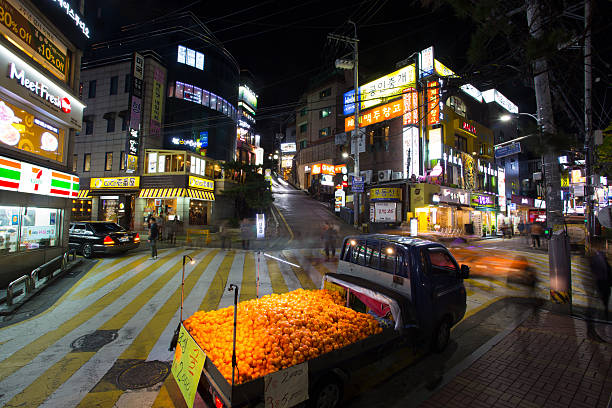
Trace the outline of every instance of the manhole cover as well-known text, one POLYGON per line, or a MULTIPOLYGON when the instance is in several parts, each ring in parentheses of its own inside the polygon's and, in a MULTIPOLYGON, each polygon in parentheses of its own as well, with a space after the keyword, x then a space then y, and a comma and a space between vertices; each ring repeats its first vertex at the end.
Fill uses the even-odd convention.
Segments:
POLYGON ((71 347, 73 351, 88 352, 96 351, 105 345, 115 340, 118 335, 117 330, 99 330, 85 335, 78 338, 71 343, 71 347))
POLYGON ((144 362, 138 363, 122 371, 117 377, 117 386, 123 390, 147 388, 165 380, 170 371, 170 368, 169 364, 161 361, 148 361, 144 362))

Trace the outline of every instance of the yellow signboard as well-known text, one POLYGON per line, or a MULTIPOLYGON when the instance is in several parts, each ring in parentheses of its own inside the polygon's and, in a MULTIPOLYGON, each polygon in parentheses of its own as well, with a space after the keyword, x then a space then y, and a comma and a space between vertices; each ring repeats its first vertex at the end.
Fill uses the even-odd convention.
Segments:
POLYGON ((182 393, 186 403, 189 408, 193 407, 199 381, 206 357, 205 353, 188 332, 182 323, 181 323, 175 352, 171 370, 178 386, 182 393))
POLYGON ((401 96, 404 89, 414 86, 416 80, 415 73, 415 66, 412 64, 377 79, 359 87, 360 91, 361 109, 365 109, 383 103, 393 97, 401 96))
POLYGON ((189 176, 189 187, 191 188, 214 191, 214 181, 212 180, 202 178, 193 176, 189 176))
POLYGON ((400 201, 401 199, 402 192, 401 188, 394 188, 383 187, 379 188, 372 188, 370 191, 370 200, 374 201, 377 200, 396 201, 400 201))
POLYGON ((139 181, 140 177, 137 176, 133 177, 123 177, 101 178, 92 178, 90 182, 90 189, 137 189, 139 186, 139 181))

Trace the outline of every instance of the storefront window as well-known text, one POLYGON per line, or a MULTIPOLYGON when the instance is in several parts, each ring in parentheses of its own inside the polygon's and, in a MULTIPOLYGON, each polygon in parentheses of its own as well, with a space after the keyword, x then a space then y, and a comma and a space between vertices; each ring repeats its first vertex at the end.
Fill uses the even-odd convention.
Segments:
POLYGON ((106 198, 103 195, 101 198, 100 212, 101 220, 105 221, 114 222, 116 223, 118 220, 118 215, 119 199, 118 195, 115 199, 115 196, 106 198))
POLYGON ((189 224, 194 225, 207 225, 207 206, 204 201, 196 200, 190 200, 189 220, 189 224))
POLYGON ((147 199, 144 211, 146 217, 148 218, 149 215, 153 217, 164 217, 164 220, 172 219, 176 216, 177 204, 177 198, 158 198, 156 199, 147 199))
POLYGON ((40 208, 22 207, 21 231, 19 247, 20 251, 25 250, 44 248, 57 246, 59 242, 62 210, 56 209, 40 208))
POLYGON ((0 254, 12 253, 17 251, 18 232, 19 224, 19 207, 0 206, 0 254))

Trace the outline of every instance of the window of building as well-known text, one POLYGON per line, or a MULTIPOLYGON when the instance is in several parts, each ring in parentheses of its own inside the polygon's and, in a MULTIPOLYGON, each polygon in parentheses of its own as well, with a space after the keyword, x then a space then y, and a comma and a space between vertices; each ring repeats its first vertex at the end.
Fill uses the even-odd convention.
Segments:
POLYGON ((124 151, 123 150, 120 154, 120 170, 125 170, 126 160, 126 152, 124 151))
POLYGON ((204 54, 183 46, 179 45, 177 52, 177 62, 191 66, 201 70, 203 70, 204 66, 204 54))
POLYGON ((191 199, 189 209, 189 225, 207 225, 207 202, 199 200, 191 199))
POLYGON ((118 76, 113 76, 111 77, 110 90, 110 95, 116 95, 118 90, 118 76))
POLYGON ((457 135, 455 135, 455 149, 462 152, 467 152, 468 150, 467 142, 467 138, 457 135))
POLYGON ((111 152, 107 152, 105 156, 105 171, 111 171, 112 169, 112 165, 113 153, 111 152))
POLYGON ((450 96, 447 100, 446 104, 450 107, 458 114, 465 117, 466 115, 466 106, 462 99, 456 96, 450 96))
POLYGON ((121 120, 121 129, 122 131, 126 131, 127 129, 128 120, 127 117, 127 111, 125 114, 121 115, 120 114, 121 120))
POLYGON ((307 146, 307 141, 305 140, 303 140, 299 142, 299 145, 300 149, 305 149, 307 146))
POLYGON ((326 107, 328 108, 324 108, 319 111, 319 117, 321 118, 325 118, 331 115, 332 111, 331 107, 326 107))
POLYGON ((300 117, 306 116, 307 111, 306 107, 305 107, 301 109, 300 112, 300 117))
POLYGON ((88 97, 89 98, 95 98, 96 94, 96 80, 91 80, 90 82, 89 80, 88 97))
POLYGON ((331 96, 331 88, 327 88, 327 89, 320 91, 320 97, 321 99, 324 98, 331 96))
POLYGON ((89 119, 85 121, 85 133, 86 135, 90 135, 94 133, 93 132, 94 123, 92 118, 89 118, 89 119))
POLYGON ((21 210, 19 251, 30 250, 57 246, 60 240, 61 227, 63 223, 62 218, 63 211, 58 209, 27 207, 22 207, 21 210))
POLYGON ((115 117, 113 116, 108 116, 106 117, 107 123, 107 133, 116 131, 115 130, 115 117))
POLYGON ((72 170, 73 172, 77 172, 78 160, 78 155, 76 154, 73 155, 72 170))
POLYGON ((88 172, 90 171, 91 163, 91 155, 90 153, 86 153, 84 156, 84 160, 83 169, 84 172, 88 172))
POLYGON ((322 138, 330 136, 331 132, 330 131, 330 127, 326 127, 319 130, 319 138, 322 138))
POLYGON ((306 133, 307 129, 307 123, 304 123, 299 126, 300 133, 306 133))
POLYGON ((125 76, 124 89, 124 93, 125 93, 129 92, 130 88, 131 77, 130 74, 126 74, 125 76))

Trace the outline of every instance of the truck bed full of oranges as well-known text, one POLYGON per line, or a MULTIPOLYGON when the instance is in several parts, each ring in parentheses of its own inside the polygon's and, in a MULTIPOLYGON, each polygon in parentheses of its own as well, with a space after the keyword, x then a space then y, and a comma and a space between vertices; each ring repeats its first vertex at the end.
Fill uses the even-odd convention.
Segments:
MULTIPOLYGON (((239 302, 237 314, 236 350, 237 368, 235 373, 236 383, 243 383, 305 361, 350 344, 382 331, 377 321, 370 315, 358 312, 343 306, 344 301, 338 292, 325 290, 307 290, 299 289, 288 293, 267 295, 262 298, 239 302)), ((230 382, 233 338, 233 320, 234 306, 210 312, 199 311, 184 321, 184 325, 224 377, 230 382)))

